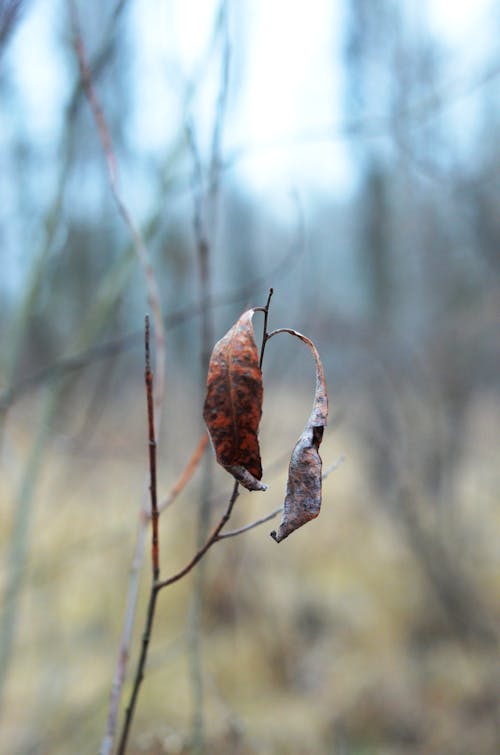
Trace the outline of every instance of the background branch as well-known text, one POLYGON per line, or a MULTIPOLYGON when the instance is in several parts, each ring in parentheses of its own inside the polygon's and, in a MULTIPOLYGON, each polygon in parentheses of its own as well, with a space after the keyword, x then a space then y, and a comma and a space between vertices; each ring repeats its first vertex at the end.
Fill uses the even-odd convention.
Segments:
MULTIPOLYGON (((157 409, 157 424, 160 429, 163 402, 165 390, 165 333, 159 291, 150 258, 140 233, 123 199, 119 189, 117 163, 110 132, 102 109, 96 94, 91 71, 88 64, 75 1, 70 0, 70 11, 75 50, 78 61, 82 85, 94 118, 107 168, 108 181, 112 196, 115 201, 118 211, 130 233, 134 249, 142 267, 148 293, 148 303, 152 312, 155 336, 155 371, 156 379, 155 402, 157 409)), ((147 518, 140 514, 138 521, 136 544, 129 581, 127 603, 118 659, 112 686, 106 731, 101 747, 101 755, 107 755, 111 750, 116 727, 121 693, 125 677, 136 610, 139 586, 139 578, 145 550, 145 542, 147 530, 147 518)), ((157 536, 157 511, 155 507, 154 517, 155 521, 154 531, 157 536)))
POLYGON ((200 438, 198 444, 176 483, 174 485, 168 494, 161 502, 158 507, 160 513, 170 506, 182 491, 191 478, 198 466, 208 444, 208 433, 205 431, 200 438))
MULTIPOLYGON (((200 362, 201 368, 200 381, 203 392, 210 353, 214 340, 213 310, 210 305, 212 300, 212 281, 213 251, 216 240, 222 140, 230 71, 229 35, 227 25, 227 2, 223 0, 219 7, 215 24, 215 38, 222 34, 219 86, 212 130, 212 138, 207 175, 205 173, 193 122, 189 114, 186 120, 186 136, 192 159, 193 227, 197 252, 196 256, 201 307, 200 336, 200 362)), ((196 575, 191 601, 188 624, 193 708, 191 746, 193 754, 205 752, 204 695, 204 682, 202 650, 202 609, 205 575, 202 565, 196 575)), ((201 548, 206 538, 210 520, 213 479, 213 458, 207 457, 204 465, 198 519, 197 547, 201 548)))

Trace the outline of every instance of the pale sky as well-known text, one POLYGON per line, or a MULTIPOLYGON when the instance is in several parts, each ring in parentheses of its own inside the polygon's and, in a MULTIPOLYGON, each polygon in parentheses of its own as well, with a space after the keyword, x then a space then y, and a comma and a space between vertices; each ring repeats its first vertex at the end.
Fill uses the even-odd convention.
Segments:
MULTIPOLYGON (((348 151, 342 141, 310 143, 296 136, 324 130, 341 120, 343 3, 338 0, 233 0, 229 3, 234 77, 223 143, 227 151, 244 146, 252 149, 238 165, 237 175, 251 191, 278 203, 295 188, 345 195, 352 179, 348 151)), ((163 148, 179 127, 182 85, 201 67, 202 88, 193 108, 203 150, 212 123, 217 85, 217 57, 208 65, 203 62, 218 2, 193 0, 135 0, 131 6, 131 33, 137 109, 129 133, 131 143, 153 155, 163 148)), ((63 28, 65 3, 54 0, 33 0, 6 59, 13 76, 17 101, 27 110, 25 130, 36 143, 50 142, 59 123, 61 99, 68 92, 69 78, 65 60, 54 43, 63 28)), ((428 0, 431 30, 445 41, 450 61, 449 76, 479 66, 487 49, 491 49, 490 26, 484 23, 488 0, 428 0)), ((406 0, 410 6, 417 7, 427 0, 406 0)))
MULTIPOLYGON (((349 153, 343 140, 307 139, 308 134, 327 133, 331 126, 342 121, 342 35, 344 31, 343 4, 340 0, 234 0, 229 3, 233 66, 237 77, 237 92, 230 92, 230 107, 226 123, 224 145, 228 152, 243 146, 249 148, 248 156, 238 164, 237 174, 251 191, 276 204, 283 201, 289 204, 290 189, 344 195, 350 190, 353 177, 349 153)), ((166 134, 162 119, 152 121, 147 114, 154 110, 159 88, 165 88, 165 109, 177 107, 166 73, 173 60, 186 79, 196 70, 207 44, 218 2, 190 0, 151 5, 149 0, 136 1, 134 18, 138 28, 138 60, 147 60, 149 76, 140 76, 140 98, 144 98, 144 107, 139 107, 137 131, 146 144, 160 143, 166 134)), ((490 2, 486 0, 428 0, 430 30, 441 38, 448 49, 450 64, 448 74, 451 80, 458 74, 480 65, 486 51, 494 41, 487 38, 490 26, 483 21, 490 2)), ((197 122, 203 124, 208 135, 212 123, 217 86, 216 69, 213 65, 214 78, 210 79, 210 69, 195 113, 197 122)), ((405 0, 417 12, 425 0, 405 0)), ((175 127, 177 119, 165 119, 175 127)))

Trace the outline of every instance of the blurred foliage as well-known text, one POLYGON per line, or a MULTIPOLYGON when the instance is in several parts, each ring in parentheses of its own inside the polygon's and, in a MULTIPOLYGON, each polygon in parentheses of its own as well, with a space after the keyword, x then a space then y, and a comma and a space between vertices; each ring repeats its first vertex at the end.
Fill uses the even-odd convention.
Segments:
MULTIPOLYGON (((475 624, 466 632, 434 587, 420 553, 409 546, 404 523, 375 490, 369 471, 369 459, 352 422, 341 421, 327 432, 323 452, 326 464, 344 451, 348 460, 325 481, 322 516, 278 547, 269 537, 270 523, 245 535, 216 545, 208 557, 203 640, 209 752, 304 752, 494 752, 499 739, 495 721, 498 702, 497 647, 475 624)), ((3 747, 12 752, 85 752, 95 749, 102 733, 122 616, 137 510, 144 483, 144 414, 140 368, 131 387, 106 405, 82 448, 77 439, 85 408, 77 405, 47 449, 48 460, 38 487, 22 605, 2 729, 3 747)), ((465 568, 483 612, 498 621, 498 511, 492 494, 498 484, 498 470, 490 450, 500 418, 496 405, 481 399, 467 418, 467 460, 454 479, 459 491, 445 536, 462 574, 465 568)), ((161 594, 150 659, 133 736, 132 752, 189 752, 190 703, 186 617, 193 581, 192 576, 161 594)), ((274 460, 289 450, 309 408, 309 393, 285 388, 271 390, 266 398, 262 442, 264 458, 274 460)), ((162 563, 166 576, 188 560, 194 549, 196 504, 200 474, 161 521, 162 563)), ((166 490, 196 439, 194 412, 184 383, 170 386, 177 398, 168 409, 169 424, 184 427, 183 444, 171 442, 161 454, 161 490, 166 490)), ((243 493, 237 504, 234 527, 262 516, 282 501, 286 470, 267 476, 271 486, 266 494, 243 493)), ((6 502, 24 461, 26 419, 31 410, 26 401, 11 417, 6 502)), ((231 483, 221 470, 216 477, 217 494, 230 494, 231 483)), ((418 507, 428 505, 424 488, 415 490, 418 507)), ((336 399, 353 406, 356 397, 346 392, 336 399)), ((8 519, 2 528, 2 550, 8 546, 8 519)), ((141 624, 138 620, 135 645, 138 649, 141 624)), ((145 611, 145 589, 138 616, 145 611)))
MULTIPOLYGON (((445 50, 426 24, 425 3, 413 17, 405 4, 346 0, 343 34, 344 124, 328 136, 343 137, 352 159, 355 189, 340 199, 326 192, 291 201, 285 214, 255 199, 238 177, 238 154, 219 154, 216 208, 209 220, 210 300, 201 300, 192 201, 212 188, 196 182, 185 129, 207 100, 206 75, 221 64, 221 14, 193 81, 169 72, 180 105, 164 150, 140 151, 130 133, 134 119, 134 1, 109 4, 78 3, 96 86, 111 130, 125 196, 152 255, 167 326, 167 393, 159 463, 161 492, 167 491, 185 464, 201 432, 200 318, 211 313, 219 337, 248 305, 264 305, 269 286, 275 286, 270 326, 293 326, 315 339, 325 365, 334 407, 321 452, 327 466, 343 452, 348 460, 326 480, 322 516, 278 547, 263 527, 215 546, 207 558, 202 623, 207 752, 284 753, 495 755, 500 749, 498 658, 500 587, 497 444, 500 409, 498 385, 500 234, 498 207, 498 63, 485 53, 481 69, 450 80, 445 50)), ((140 328, 146 303, 145 285, 128 236, 109 194, 97 133, 81 90, 64 3, 50 5, 65 82, 51 134, 34 137, 16 91, 16 72, 10 48, 43 3, 0 2, 0 162, 2 273, 0 281, 0 396, 1 486, 0 745, 1 752, 62 754, 96 751, 104 731, 110 685, 116 660, 137 518, 145 487, 146 429, 140 328)), ((189 753, 193 708, 187 628, 193 575, 163 593, 130 751, 134 753, 189 753)), ((282 502, 286 461, 311 407, 313 367, 300 348, 273 342, 266 353, 262 446, 270 492, 240 496, 235 512, 234 527, 264 515, 282 502)), ((190 558, 195 547, 202 472, 162 517, 162 565, 166 577, 190 558)), ((233 81, 258 51, 245 46, 244 14, 230 4, 233 81)), ((232 488, 225 473, 214 471, 214 513, 232 488)), ((137 651, 147 588, 145 573, 134 647, 137 651)), ((199 139, 202 168, 211 161, 199 139)), ((488 20, 498 27, 498 10, 492 5, 488 20)), ((216 92, 210 118, 218 119, 216 92)))

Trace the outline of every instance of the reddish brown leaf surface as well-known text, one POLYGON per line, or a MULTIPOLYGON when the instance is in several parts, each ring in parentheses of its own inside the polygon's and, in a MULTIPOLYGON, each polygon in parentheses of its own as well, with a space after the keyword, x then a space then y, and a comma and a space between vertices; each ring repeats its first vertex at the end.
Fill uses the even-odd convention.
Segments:
POLYGON ((258 429, 262 413, 263 387, 257 347, 255 342, 252 321, 254 310, 250 309, 244 313, 235 324, 215 346, 210 359, 207 382, 207 392, 204 408, 204 417, 215 450, 217 461, 248 490, 266 490, 267 486, 260 482, 262 470, 258 438, 258 429))
POLYGON ((312 341, 298 332, 287 329, 281 329, 274 332, 287 332, 299 338, 308 345, 312 352, 316 363, 316 384, 314 401, 312 411, 305 428, 295 446, 291 456, 283 514, 279 529, 270 534, 279 543, 301 526, 318 516, 321 506, 322 480, 322 461, 318 451, 327 422, 328 410, 328 399, 323 367, 318 353, 312 341))

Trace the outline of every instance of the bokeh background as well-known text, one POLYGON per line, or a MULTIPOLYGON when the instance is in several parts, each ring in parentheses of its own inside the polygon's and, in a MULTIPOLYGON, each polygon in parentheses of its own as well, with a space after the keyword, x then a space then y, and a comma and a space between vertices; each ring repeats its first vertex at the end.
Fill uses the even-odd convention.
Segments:
MULTIPOLYGON (((272 285, 270 327, 294 327, 314 339, 325 364, 331 399, 331 416, 322 449, 325 467, 344 459, 325 481, 321 516, 278 546, 269 536, 272 522, 214 546, 199 569, 161 594, 145 680, 131 737, 130 753, 334 753, 340 755, 421 753, 494 755, 500 751, 498 644, 500 628, 499 392, 500 160, 500 3, 492 2, 328 0, 286 1, 88 0, 74 5, 97 99, 111 136, 121 198, 150 255, 166 330, 166 386, 159 446, 159 493, 165 497, 193 453, 203 429, 201 416, 208 349, 248 306, 263 305, 272 285)), ((70 3, 59 0, 0 0, 0 364, 1 480, 0 751, 7 753, 60 755, 97 752, 103 739, 139 519, 148 484, 142 336, 148 286, 130 232, 114 201, 98 129, 81 84, 70 3)), ((308 416, 314 384, 313 360, 301 344, 280 336, 269 343, 264 364, 265 400, 261 439, 268 493, 241 494, 231 522, 236 528, 264 516, 283 502, 288 455, 308 416)), ((168 576, 189 560, 209 523, 220 517, 233 485, 208 454, 161 522, 162 576, 168 576)), ((131 655, 136 661, 150 575, 145 552, 131 655)))

